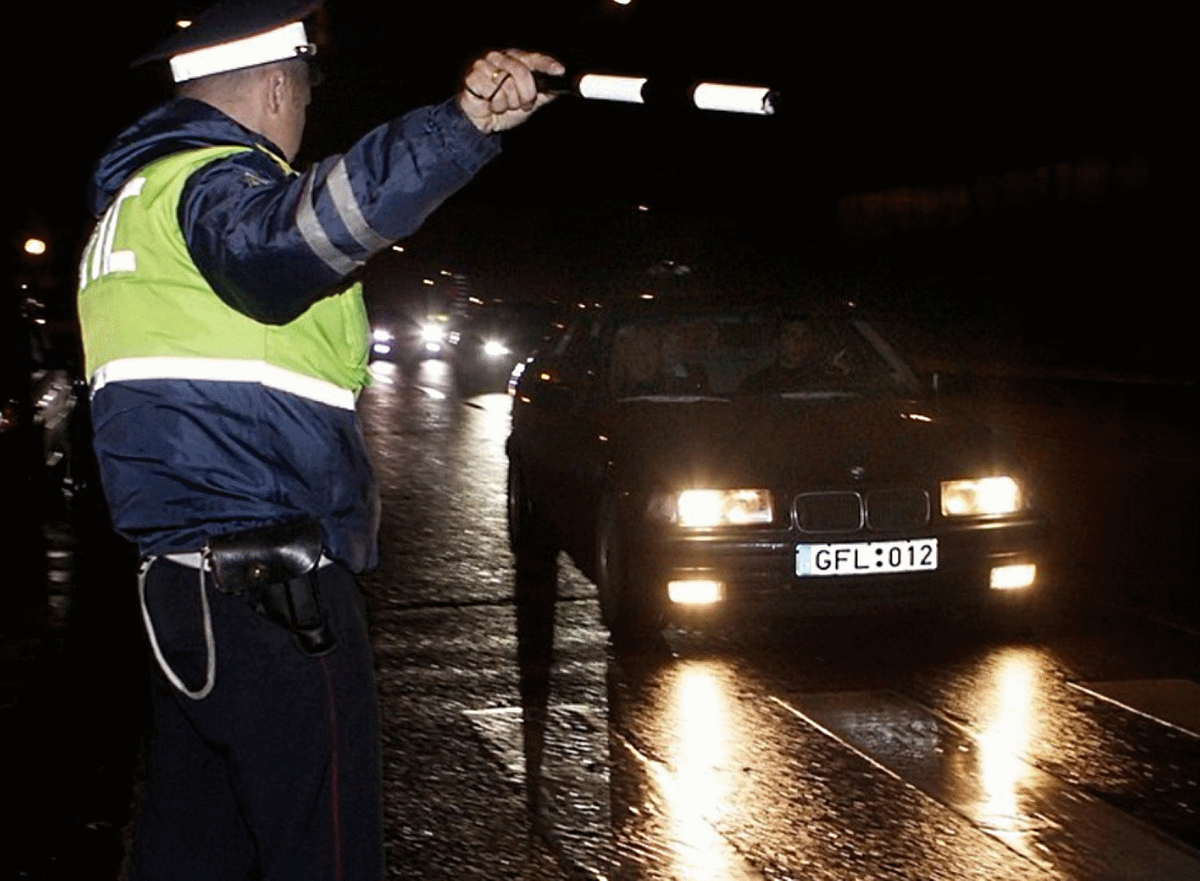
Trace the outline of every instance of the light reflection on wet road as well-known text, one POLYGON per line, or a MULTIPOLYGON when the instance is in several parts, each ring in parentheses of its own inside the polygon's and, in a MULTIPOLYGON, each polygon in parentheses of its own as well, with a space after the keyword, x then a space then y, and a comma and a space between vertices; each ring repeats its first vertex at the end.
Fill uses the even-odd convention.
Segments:
POLYGON ((384 486, 383 569, 368 579, 383 705, 388 853, 394 877, 706 879, 987 879, 1200 878, 1200 789, 1200 738, 1075 686, 1078 682, 1149 679, 1200 682, 1197 636, 1097 609, 1082 610, 1064 630, 1039 641, 947 632, 921 622, 837 621, 780 626, 738 621, 707 632, 674 629, 660 646, 633 655, 614 655, 599 627, 592 588, 564 558, 557 571, 513 576, 503 517, 508 400, 499 394, 459 401, 443 364, 428 361, 411 378, 384 364, 362 402, 365 430, 384 486))

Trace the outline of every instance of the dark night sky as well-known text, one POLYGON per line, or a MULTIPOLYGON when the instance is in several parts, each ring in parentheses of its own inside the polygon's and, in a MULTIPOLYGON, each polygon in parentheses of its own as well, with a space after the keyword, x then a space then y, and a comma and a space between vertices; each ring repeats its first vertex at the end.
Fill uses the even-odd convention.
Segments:
MULTIPOLYGON (((571 263, 577 253, 599 254, 592 241, 626 242, 654 224, 661 241, 701 247, 731 230, 771 230, 782 243, 798 245, 830 233, 837 197, 898 187, 940 186, 1098 156, 1115 161, 1150 154, 1149 22, 1107 17, 1096 8, 1076 12, 975 5, 924 12, 906 6, 799 5, 796 23, 784 19, 785 3, 744 0, 719 9, 673 0, 637 0, 627 8, 599 0, 425 4, 414 17, 412 4, 327 2, 330 44, 322 53, 329 80, 317 92, 299 165, 346 147, 359 133, 410 107, 449 95, 468 60, 487 47, 515 45, 551 51, 574 71, 599 70, 645 75, 657 82, 721 79, 767 85, 780 92, 783 111, 772 119, 564 99, 506 138, 505 154, 419 232, 414 245, 490 266, 571 263), (653 221, 632 211, 637 204, 651 205, 653 221)), ((164 93, 155 78, 124 65, 167 33, 175 12, 189 4, 137 2, 71 10, 46 4, 8 15, 26 51, 6 57, 10 108, 22 134, 9 140, 25 147, 9 223, 19 227, 35 217, 79 237, 86 170, 107 141, 164 93)))
MULTIPOLYGON (((445 96, 468 59, 486 46, 520 45, 551 50, 577 70, 605 68, 663 79, 726 78, 770 85, 782 93, 788 112, 770 120, 709 114, 667 114, 595 103, 549 111, 509 152, 535 155, 506 161, 526 192, 576 186, 584 176, 603 181, 601 191, 636 190, 639 185, 730 186, 776 184, 845 192, 999 172, 1085 155, 1145 149, 1148 77, 1138 21, 1110 19, 1098 13, 1023 12, 1012 5, 925 14, 894 5, 885 12, 842 3, 835 12, 802 5, 795 25, 781 20, 782 3, 742 0, 722 10, 674 0, 641 0, 627 8, 601 1, 426 4, 415 18, 410 4, 329 1, 329 82, 317 100, 305 154, 313 156, 343 147, 360 131, 413 104, 445 96), (551 153, 554 175, 535 173, 551 153)), ((24 53, 9 54, 7 81, 18 119, 29 123, 32 173, 26 181, 36 192, 55 170, 83 168, 104 142, 157 95, 152 78, 124 70, 124 63, 168 30, 173 11, 188 3, 115 3, 65 13, 54 3, 15 12, 24 53)))

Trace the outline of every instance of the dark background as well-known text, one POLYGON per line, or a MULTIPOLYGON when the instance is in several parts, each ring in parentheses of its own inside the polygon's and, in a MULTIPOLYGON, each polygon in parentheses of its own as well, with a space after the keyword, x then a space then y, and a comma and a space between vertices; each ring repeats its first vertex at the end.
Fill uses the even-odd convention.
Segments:
MULTIPOLYGON (((575 297, 618 273, 668 256, 738 284, 822 285, 928 331, 933 356, 1158 377, 1195 376, 1182 333, 1160 306, 1173 235, 1161 221, 1162 165, 1153 134, 1161 89, 1152 59, 1161 51, 1162 27, 1136 12, 983 6, 925 12, 908 7, 786 5, 750 0, 717 10, 664 0, 494 3, 382 4, 330 0, 317 30, 327 81, 317 90, 299 166, 348 146, 361 132, 409 108, 448 97, 469 60, 490 46, 544 48, 575 70, 640 74, 680 92, 700 78, 768 85, 780 95, 780 113, 768 118, 564 99, 506 138, 504 155, 415 235, 402 258, 389 255, 371 270, 377 292, 401 298, 420 275, 448 268, 487 294, 575 297)), ((19 156, 10 180, 9 239, 19 278, 34 278, 50 297, 69 302, 74 261, 88 225, 83 199, 89 167, 113 135, 168 93, 161 71, 128 70, 128 62, 170 32, 173 20, 205 4, 117 3, 70 10, 47 4, 10 12, 10 41, 24 50, 6 57, 11 132, 19 156), (49 238, 52 251, 34 265, 15 250, 30 231, 49 238)))

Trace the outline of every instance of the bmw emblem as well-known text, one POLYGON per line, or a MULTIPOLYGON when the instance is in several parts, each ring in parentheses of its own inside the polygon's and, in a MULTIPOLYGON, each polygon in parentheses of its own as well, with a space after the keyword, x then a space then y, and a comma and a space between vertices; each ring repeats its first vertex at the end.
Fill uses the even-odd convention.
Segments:
POLYGON ((849 476, 855 481, 858 482, 862 481, 866 475, 866 470, 865 466, 860 465, 856 465, 849 468, 849 476))

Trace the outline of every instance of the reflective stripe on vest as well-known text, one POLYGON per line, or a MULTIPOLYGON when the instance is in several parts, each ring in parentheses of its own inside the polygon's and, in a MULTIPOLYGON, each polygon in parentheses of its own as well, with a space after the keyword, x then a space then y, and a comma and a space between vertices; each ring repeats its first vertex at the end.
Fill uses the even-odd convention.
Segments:
POLYGON ((96 387, 120 380, 162 378, 257 382, 340 407, 353 407, 354 394, 368 382, 369 328, 359 284, 317 301, 300 316, 284 325, 264 325, 228 306, 213 292, 192 260, 177 219, 179 201, 189 176, 208 162, 254 148, 231 146, 200 149, 166 157, 144 168, 124 186, 100 222, 81 260, 79 305, 87 372, 96 387))
POLYGON ((289 371, 262 361, 203 358, 147 357, 113 360, 97 369, 91 378, 91 390, 93 394, 108 383, 152 379, 175 379, 232 382, 253 382, 342 409, 355 410, 355 393, 322 380, 289 371))

